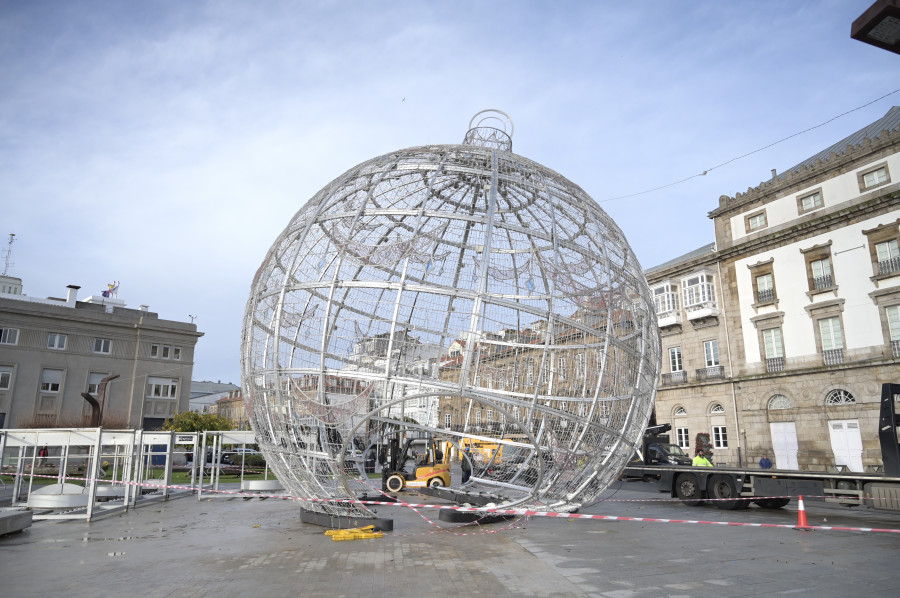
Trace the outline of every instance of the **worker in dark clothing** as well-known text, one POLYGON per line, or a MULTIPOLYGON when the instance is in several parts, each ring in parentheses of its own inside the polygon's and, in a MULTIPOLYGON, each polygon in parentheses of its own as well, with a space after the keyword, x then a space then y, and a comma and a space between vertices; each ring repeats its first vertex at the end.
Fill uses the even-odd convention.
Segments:
POLYGON ((772 461, 768 458, 768 456, 764 454, 762 458, 760 459, 759 464, 760 468, 765 469, 771 469, 773 464, 772 465, 772 461))
POLYGON ((467 447, 463 456, 462 457, 461 470, 462 468, 462 483, 464 484, 470 479, 472 470, 471 464, 469 456, 470 449, 467 447))

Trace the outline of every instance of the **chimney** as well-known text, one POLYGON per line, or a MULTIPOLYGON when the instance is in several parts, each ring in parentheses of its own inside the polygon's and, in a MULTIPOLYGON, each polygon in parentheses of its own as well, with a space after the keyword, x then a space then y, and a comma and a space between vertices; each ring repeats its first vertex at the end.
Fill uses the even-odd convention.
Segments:
POLYGON ((777 178, 777 173, 775 168, 771 169, 772 178, 774 179, 777 178))
POLYGON ((74 308, 77 301, 77 291, 82 287, 75 285, 67 285, 67 290, 68 288, 66 299, 66 306, 74 308))

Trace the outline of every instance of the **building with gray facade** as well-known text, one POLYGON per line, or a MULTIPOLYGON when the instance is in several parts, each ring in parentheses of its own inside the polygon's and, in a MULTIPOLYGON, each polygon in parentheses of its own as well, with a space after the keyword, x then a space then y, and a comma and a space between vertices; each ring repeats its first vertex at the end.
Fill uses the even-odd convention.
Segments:
POLYGON ((145 305, 133 310, 111 293, 77 300, 78 287, 69 285, 66 297, 41 299, 18 293, 0 293, 0 427, 10 428, 86 426, 90 421, 91 409, 82 392, 97 396, 101 380, 110 376, 119 376, 107 384, 101 424, 105 427, 158 429, 165 419, 179 412, 188 410, 195 346, 201 334, 195 324, 161 319, 145 305))

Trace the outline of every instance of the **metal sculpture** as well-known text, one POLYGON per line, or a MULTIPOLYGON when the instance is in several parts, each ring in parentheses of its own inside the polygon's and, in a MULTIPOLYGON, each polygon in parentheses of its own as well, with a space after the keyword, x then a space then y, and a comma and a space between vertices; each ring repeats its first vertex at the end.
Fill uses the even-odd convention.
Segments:
POLYGON ((541 509, 572 509, 597 497, 620 472, 633 453, 652 412, 661 352, 653 302, 639 264, 617 225, 581 188, 552 170, 512 153, 512 120, 499 110, 477 113, 462 144, 425 146, 396 151, 360 164, 334 180, 305 204, 275 241, 254 278, 243 325, 242 352, 243 395, 260 448, 283 485, 295 495, 327 501, 305 503, 306 507, 328 515, 369 516, 367 507, 347 502, 379 484, 367 475, 383 437, 399 430, 437 439, 472 468, 464 489, 494 493, 502 504, 541 509))

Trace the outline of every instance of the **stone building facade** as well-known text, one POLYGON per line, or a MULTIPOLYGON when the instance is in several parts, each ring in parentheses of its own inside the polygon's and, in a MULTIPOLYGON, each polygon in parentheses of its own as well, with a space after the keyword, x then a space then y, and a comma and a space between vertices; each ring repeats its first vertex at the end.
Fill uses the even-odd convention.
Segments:
MULTIPOLYGON (((534 401, 563 417, 531 418, 532 433, 537 433, 542 424, 550 434, 564 435, 566 426, 575 425, 569 420, 592 419, 613 426, 620 426, 627 415, 617 397, 626 396, 632 391, 637 369, 635 362, 637 354, 629 343, 636 343, 637 336, 628 334, 635 328, 634 315, 628 310, 605 310, 605 303, 594 309, 580 309, 566 319, 572 324, 557 324, 551 328, 547 321, 540 320, 521 330, 509 329, 486 334, 474 349, 467 383, 482 396, 491 398, 493 403, 485 402, 457 394, 441 396, 438 407, 440 428, 487 437, 508 437, 522 432, 517 422, 527 422, 530 406, 534 401), (602 398, 592 407, 594 393, 602 398)), ((440 363, 440 380, 458 385, 463 370, 465 341, 457 340, 449 348, 448 354, 440 363)))
POLYGON ((697 434, 708 434, 716 464, 735 465, 742 461, 733 383, 734 365, 730 356, 728 323, 724 317, 725 303, 721 281, 721 272, 715 244, 708 244, 684 256, 645 271, 654 296, 660 329, 662 353, 662 372, 657 396, 656 423, 671 423, 670 440, 692 455, 697 444, 697 434))
MULTIPOLYGON (((690 255, 647 271, 653 289, 664 289, 666 278, 683 280, 699 267, 710 270, 718 292, 719 357, 725 378, 714 385, 689 374, 703 364, 703 358, 686 352, 683 378, 673 379, 664 365, 656 413, 658 422, 704 426, 702 415, 712 418, 710 402, 722 406, 726 422, 728 464, 754 464, 764 452, 771 456, 779 468, 823 469, 840 465, 858 472, 882 464, 877 432, 881 383, 900 381, 900 107, 895 106, 882 118, 793 167, 744 193, 721 197, 719 207, 709 213, 715 228, 715 249, 701 257, 690 255)), ((677 344, 697 346, 702 330, 662 326, 664 348, 677 344)))
POLYGON ((232 422, 234 430, 249 430, 250 426, 241 390, 227 391, 227 395, 217 400, 214 404, 209 407, 209 413, 213 414, 226 419, 232 422))

